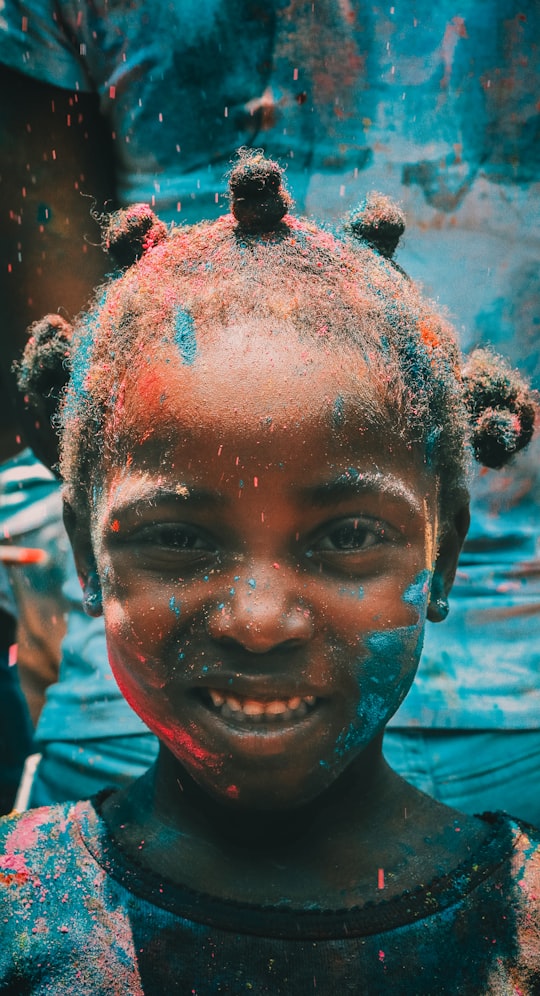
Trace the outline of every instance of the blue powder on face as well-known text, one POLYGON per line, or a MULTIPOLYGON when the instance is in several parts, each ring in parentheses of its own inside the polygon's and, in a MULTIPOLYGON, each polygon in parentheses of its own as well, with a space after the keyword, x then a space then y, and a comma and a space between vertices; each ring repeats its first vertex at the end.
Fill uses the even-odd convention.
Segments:
POLYGON ((424 632, 424 626, 415 625, 408 627, 399 627, 393 630, 374 632, 365 639, 365 644, 368 650, 373 654, 375 659, 366 661, 363 666, 370 665, 371 674, 377 674, 377 681, 392 682, 399 676, 404 661, 419 658, 423 644, 424 632))
POLYGON ((359 600, 363 599, 364 595, 364 589, 362 586, 358 586, 358 588, 354 588, 342 587, 338 590, 340 595, 346 595, 358 598, 359 600))
POLYGON ((194 362, 197 352, 197 347, 194 323, 191 315, 186 311, 178 307, 175 312, 174 321, 174 341, 179 350, 184 364, 190 365, 194 362))
POLYGON ((353 723, 349 725, 348 729, 343 731, 336 741, 335 752, 338 757, 342 757, 359 746, 366 746, 371 740, 385 720, 387 709, 387 704, 383 695, 370 692, 363 696, 357 711, 358 718, 361 722, 359 726, 353 723))
POLYGON ((420 609, 425 601, 429 588, 431 573, 428 569, 424 569, 418 575, 416 579, 406 590, 403 596, 403 601, 420 609))
POLYGON ((179 617, 181 612, 180 606, 176 602, 175 596, 172 596, 169 601, 169 605, 170 609, 174 612, 177 617, 179 617))
POLYGON ((247 582, 250 588, 255 589, 256 587, 256 580, 252 578, 249 578, 247 582))
MULTIPOLYGON (((410 664, 419 660, 424 639, 424 625, 419 623, 413 626, 401 627, 387 631, 375 631, 363 640, 369 655, 357 658, 358 677, 360 696, 357 708, 357 720, 341 733, 335 744, 335 754, 338 759, 360 747, 366 746, 377 733, 381 731, 406 696, 414 676, 410 664)), ((426 598, 421 592, 429 571, 422 571, 415 582, 406 590, 407 600, 417 605, 420 598, 426 598)))
POLYGON ((332 416, 332 424, 335 429, 339 428, 343 425, 345 420, 344 401, 342 396, 338 395, 334 402, 332 416))

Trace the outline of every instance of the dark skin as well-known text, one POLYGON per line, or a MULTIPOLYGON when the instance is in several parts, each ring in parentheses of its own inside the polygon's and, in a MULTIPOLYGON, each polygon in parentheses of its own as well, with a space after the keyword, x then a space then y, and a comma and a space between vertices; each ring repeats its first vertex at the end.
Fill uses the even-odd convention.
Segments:
POLYGON ((70 319, 85 305, 94 287, 102 280, 108 264, 99 246, 99 228, 89 215, 94 203, 99 211, 107 201, 114 207, 114 170, 110 134, 99 112, 97 96, 61 90, 0 66, 0 89, 8 98, 0 103, 0 293, 3 304, 2 349, 0 353, 0 461, 14 455, 26 444, 34 441, 35 417, 26 414, 17 390, 11 364, 19 357, 27 341, 27 326, 48 312, 60 311, 70 319))
POLYGON ((404 781, 383 760, 380 736, 326 793, 301 809, 273 815, 217 805, 207 798, 162 746, 157 764, 129 790, 108 798, 103 807, 104 818, 120 847, 138 863, 179 884, 226 899, 259 904, 280 904, 284 898, 294 907, 347 908, 397 896, 456 868, 486 838, 486 827, 476 820, 436 802, 404 781), (384 870, 384 893, 380 889, 379 869, 384 870))
POLYGON ((154 363, 148 395, 143 376, 121 410, 132 446, 129 461, 109 464, 90 522, 70 516, 72 541, 86 593, 102 598, 111 664, 125 697, 162 741, 157 766, 127 790, 106 799, 102 812, 112 834, 135 861, 180 884, 239 901, 341 909, 381 898, 378 870, 384 869, 386 899, 454 869, 487 834, 483 824, 439 804, 408 785, 385 764, 381 750, 384 727, 406 693, 417 665, 420 630, 431 610, 428 577, 437 578, 436 591, 450 591, 467 517, 462 507, 444 527, 437 527, 437 481, 418 453, 368 430, 356 402, 358 366, 343 354, 309 348, 288 336, 274 338, 270 351, 266 333, 238 328, 197 338, 198 357, 192 366, 154 363), (309 702, 309 711, 267 722, 261 711, 296 696, 309 702), (237 697, 254 718, 241 721, 212 704, 212 692, 232 703, 237 697), (344 425, 337 430, 331 419, 335 394, 345 399, 344 425), (361 468, 357 483, 347 468, 361 468))

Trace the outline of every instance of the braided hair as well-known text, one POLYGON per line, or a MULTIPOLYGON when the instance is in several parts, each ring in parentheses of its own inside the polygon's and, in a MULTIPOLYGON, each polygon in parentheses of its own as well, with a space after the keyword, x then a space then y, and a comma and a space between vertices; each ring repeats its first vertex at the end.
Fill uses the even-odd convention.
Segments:
POLYGON ((180 343, 185 363, 194 360, 194 345, 188 329, 227 328, 238 322, 264 322, 269 330, 295 329, 300 336, 326 349, 352 343, 367 371, 363 408, 366 420, 422 449, 439 480, 443 516, 466 484, 469 453, 486 466, 499 469, 532 439, 536 406, 525 382, 499 357, 480 349, 463 359, 453 329, 392 259, 405 223, 400 210, 381 194, 373 194, 348 218, 340 235, 291 215, 292 202, 280 167, 257 152, 242 151, 229 177, 230 213, 213 222, 169 228, 145 205, 137 205, 108 216, 103 227, 103 245, 119 270, 98 292, 91 310, 78 318, 72 331, 55 315, 34 328, 19 370, 19 386, 29 399, 45 395, 54 407, 61 394, 62 470, 71 504, 87 506, 94 480, 109 449, 117 452, 127 390, 160 353, 170 362, 172 343, 180 343), (50 382, 50 367, 57 371, 50 382))

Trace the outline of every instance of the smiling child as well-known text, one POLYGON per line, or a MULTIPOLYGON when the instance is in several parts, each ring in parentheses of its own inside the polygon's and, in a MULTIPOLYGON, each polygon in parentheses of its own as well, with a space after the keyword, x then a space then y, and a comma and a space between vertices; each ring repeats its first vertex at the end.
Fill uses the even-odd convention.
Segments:
POLYGON ((337 237, 293 216, 278 167, 256 154, 244 154, 230 175, 232 213, 211 223, 169 230, 141 205, 110 218, 104 241, 122 267, 71 332, 57 319, 34 331, 46 343, 58 332, 71 356, 71 376, 63 406, 62 468, 68 524, 89 615, 104 614, 111 668, 127 701, 160 740, 160 758, 149 772, 125 791, 104 793, 92 801, 32 811, 3 821, 0 976, 3 992, 121 994, 306 993, 479 994, 540 992, 540 835, 503 815, 463 816, 415 790, 388 767, 380 751, 384 728, 406 695, 418 665, 426 620, 443 622, 460 548, 468 527, 467 472, 469 451, 488 466, 501 466, 531 438, 535 413, 525 385, 498 359, 482 351, 463 362, 451 329, 390 259, 404 222, 383 197, 373 195, 337 237))

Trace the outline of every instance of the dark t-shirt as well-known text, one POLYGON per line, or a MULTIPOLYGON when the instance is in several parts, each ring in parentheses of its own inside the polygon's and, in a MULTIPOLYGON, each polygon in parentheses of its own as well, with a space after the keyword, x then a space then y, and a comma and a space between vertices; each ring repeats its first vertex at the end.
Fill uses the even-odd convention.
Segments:
POLYGON ((399 896, 350 910, 330 911, 251 906, 222 900, 179 887, 138 867, 117 848, 91 801, 31 811, 0 823, 0 993, 23 994, 95 994, 208 996, 212 994, 347 994, 410 996, 473 996, 540 993, 540 833, 503 816, 483 817, 491 824, 487 841, 450 875, 423 884, 399 896))

